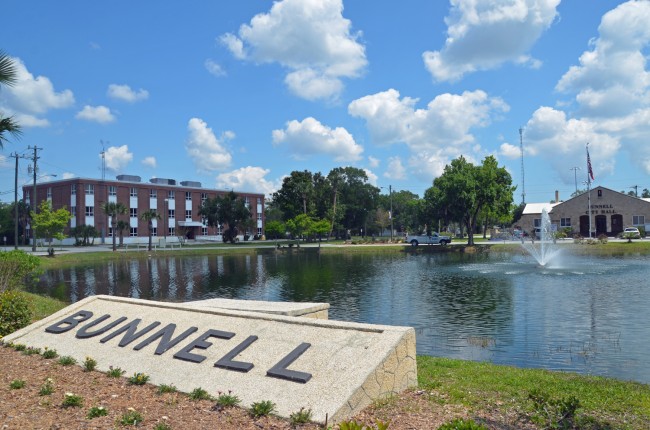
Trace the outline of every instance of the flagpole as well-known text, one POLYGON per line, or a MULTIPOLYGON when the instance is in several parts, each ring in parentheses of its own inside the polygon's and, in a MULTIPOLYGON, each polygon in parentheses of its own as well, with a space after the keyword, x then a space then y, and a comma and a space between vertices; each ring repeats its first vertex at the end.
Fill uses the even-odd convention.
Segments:
POLYGON ((588 147, 589 143, 586 144, 587 159, 588 163, 587 176, 588 198, 588 206, 589 228, 589 237, 591 240, 592 236, 592 223, 591 200, 590 196, 591 174, 591 170, 589 154, 588 147))

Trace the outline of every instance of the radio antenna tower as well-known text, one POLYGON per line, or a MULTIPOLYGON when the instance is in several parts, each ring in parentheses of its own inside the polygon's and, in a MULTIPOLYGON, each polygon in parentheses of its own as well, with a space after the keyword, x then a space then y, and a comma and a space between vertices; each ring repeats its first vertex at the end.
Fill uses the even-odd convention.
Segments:
POLYGON ((523 139, 523 128, 519 128, 520 139, 520 143, 521 165, 521 178, 522 194, 521 192, 522 198, 522 204, 525 204, 525 186, 524 165, 524 160, 523 139))
POLYGON ((100 140, 100 144, 102 147, 101 155, 102 159, 102 167, 101 165, 102 173, 102 181, 106 180, 105 179, 105 172, 106 168, 105 155, 106 151, 105 150, 105 144, 109 143, 110 142, 105 142, 102 140, 100 140))

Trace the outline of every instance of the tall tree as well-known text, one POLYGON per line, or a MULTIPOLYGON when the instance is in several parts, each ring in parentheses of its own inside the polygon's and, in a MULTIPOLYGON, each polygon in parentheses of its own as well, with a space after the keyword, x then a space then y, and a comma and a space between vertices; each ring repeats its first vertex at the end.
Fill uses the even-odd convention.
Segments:
POLYGON ((244 200, 232 191, 224 195, 206 199, 200 209, 199 214, 205 218, 210 226, 217 227, 227 225, 227 227, 223 232, 223 241, 228 242, 235 243, 238 232, 238 228, 245 224, 246 220, 251 219, 251 212, 246 206, 244 200))
POLYGON ((484 208, 489 205, 493 214, 499 216, 504 213, 509 213, 513 200, 514 189, 510 175, 504 167, 499 168, 496 159, 492 156, 485 157, 481 166, 474 166, 461 156, 446 166, 442 175, 434 180, 433 187, 427 190, 425 197, 433 207, 446 211, 451 220, 459 221, 466 227, 468 235, 468 245, 474 245, 474 236, 479 215, 484 208))
POLYGON ((152 243, 153 221, 156 220, 160 220, 161 218, 160 214, 154 209, 149 209, 141 214, 140 219, 147 222, 148 230, 148 250, 151 251, 152 249, 152 243))
POLYGON ((115 202, 106 202, 101 205, 101 208, 105 215, 111 218, 112 238, 112 250, 116 252, 116 230, 118 219, 117 220, 118 215, 122 215, 126 213, 127 208, 124 204, 115 202))
POLYGON ((273 202, 283 211, 284 221, 294 218, 300 214, 309 214, 314 208, 314 200, 313 202, 314 193, 313 174, 307 170, 301 171, 292 171, 289 176, 284 178, 281 188, 273 194, 273 202))
POLYGON ((123 246, 124 231, 130 227, 129 223, 126 221, 122 220, 118 220, 115 228, 116 228, 119 235, 119 247, 123 246))
MULTIPOLYGON (((0 51, 0 89, 2 85, 12 86, 17 82, 15 65, 13 59, 9 57, 6 53, 0 51)), ((15 138, 19 138, 22 133, 22 130, 19 124, 15 121, 13 117, 4 117, 0 111, 0 149, 4 148, 4 143, 8 141, 7 134, 11 134, 15 138)))
POLYGON ((52 246, 52 240, 55 239, 61 240, 65 238, 63 231, 70 221, 71 217, 71 213, 64 208, 53 211, 49 200, 44 200, 40 205, 38 213, 31 212, 32 223, 37 235, 48 240, 49 244, 48 251, 49 256, 54 256, 54 249, 52 246))

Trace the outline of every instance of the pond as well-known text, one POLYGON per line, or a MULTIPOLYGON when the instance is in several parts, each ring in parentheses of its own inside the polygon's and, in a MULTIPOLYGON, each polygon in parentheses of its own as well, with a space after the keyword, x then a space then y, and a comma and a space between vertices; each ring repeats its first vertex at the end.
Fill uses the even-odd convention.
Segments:
POLYGON ((650 267, 647 256, 637 255, 584 257, 563 255, 561 267, 541 267, 529 256, 497 252, 480 254, 360 253, 318 254, 314 248, 285 252, 265 251, 255 254, 165 257, 136 260, 124 260, 46 272, 36 290, 74 302, 90 295, 101 294, 178 302, 218 297, 278 301, 310 301, 331 303, 330 318, 369 323, 411 326, 416 329, 418 354, 483 361, 519 366, 571 371, 650 383, 650 281, 650 267))

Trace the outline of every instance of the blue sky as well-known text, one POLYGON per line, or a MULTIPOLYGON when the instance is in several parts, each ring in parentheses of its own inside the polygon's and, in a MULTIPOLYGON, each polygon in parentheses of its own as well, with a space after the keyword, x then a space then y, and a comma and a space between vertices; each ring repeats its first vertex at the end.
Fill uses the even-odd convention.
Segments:
MULTIPOLYGON (((578 188, 587 177, 585 147, 588 141, 597 184, 618 190, 650 188, 650 75, 647 64, 650 47, 650 1, 471 0, 431 1, 299 0, 265 1, 113 2, 7 0, 3 3, 0 48, 17 61, 20 79, 16 87, 0 89, 0 112, 14 115, 24 128, 22 139, 8 143, 0 154, 1 199, 13 200, 14 164, 10 152, 27 153, 28 145, 40 147, 39 176, 100 178, 102 141, 106 150, 107 178, 122 174, 200 181, 206 187, 272 193, 293 169, 327 173, 333 168, 348 165, 365 169, 374 185, 423 194, 448 162, 461 155, 476 163, 492 154, 509 170, 518 189, 514 201, 521 202, 520 130, 523 126, 526 202, 551 201, 557 189, 564 200, 576 189, 572 167, 578 167, 578 188)), ((20 185, 29 182, 26 160, 21 160, 20 185)))

